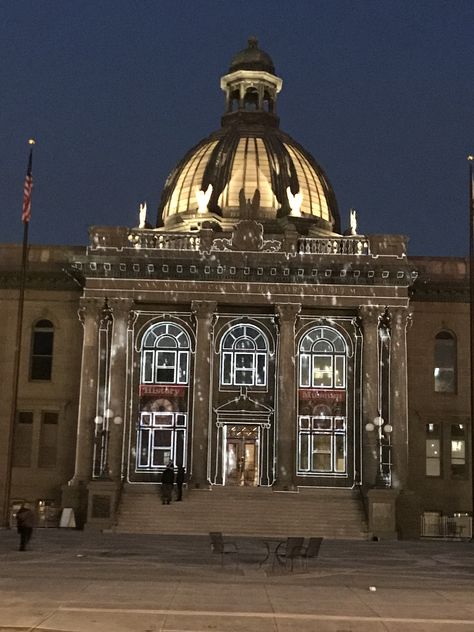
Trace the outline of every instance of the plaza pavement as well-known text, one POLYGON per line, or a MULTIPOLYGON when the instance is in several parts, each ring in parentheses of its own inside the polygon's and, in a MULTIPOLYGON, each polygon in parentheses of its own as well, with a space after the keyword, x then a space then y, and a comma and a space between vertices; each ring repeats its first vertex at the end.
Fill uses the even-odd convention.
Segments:
POLYGON ((239 566, 229 557, 221 567, 219 556, 211 555, 207 537, 189 536, 123 535, 51 529, 37 529, 29 551, 18 552, 18 535, 13 531, 0 530, 0 632, 210 632, 382 632, 474 632, 474 543, 433 541, 379 542, 324 540, 319 558, 310 562, 308 569, 297 565, 293 573, 269 562, 260 567, 265 555, 264 541, 253 538, 236 538, 241 556, 239 566))

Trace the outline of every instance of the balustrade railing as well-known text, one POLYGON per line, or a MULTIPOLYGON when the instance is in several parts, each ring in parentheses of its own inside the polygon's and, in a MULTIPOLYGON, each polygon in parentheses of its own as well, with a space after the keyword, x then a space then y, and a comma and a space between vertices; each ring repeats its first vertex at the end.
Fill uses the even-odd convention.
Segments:
POLYGON ((297 244, 297 250, 299 254, 323 254, 350 255, 370 255, 370 250, 369 241, 365 238, 350 237, 342 238, 299 238, 297 244))
MULTIPOLYGON (((176 233, 161 232, 151 229, 130 229, 110 230, 98 227, 91 234, 91 249, 106 248, 116 248, 120 249, 127 248, 161 250, 199 251, 202 247, 205 251, 212 242, 214 237, 220 237, 207 232, 205 237, 198 233, 176 233)), ((370 255, 370 249, 369 240, 362 237, 310 238, 297 238, 294 249, 290 246, 289 253, 301 255, 370 255)))
POLYGON ((139 230, 135 231, 129 231, 127 238, 130 246, 141 249, 185 250, 191 250, 198 251, 200 248, 200 236, 193 234, 167 233, 158 233, 154 231, 139 230))

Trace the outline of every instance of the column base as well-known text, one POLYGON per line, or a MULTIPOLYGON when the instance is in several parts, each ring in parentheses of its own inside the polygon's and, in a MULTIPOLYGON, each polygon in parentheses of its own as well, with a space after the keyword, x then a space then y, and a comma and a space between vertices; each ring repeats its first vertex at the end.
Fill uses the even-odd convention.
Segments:
POLYGON ((272 489, 273 491, 278 492, 294 492, 292 493, 298 492, 298 486, 294 483, 290 481, 278 481, 273 484, 272 489))
POLYGON ((198 490, 209 491, 212 487, 211 483, 209 481, 205 480, 206 481, 193 480, 191 479, 188 484, 188 489, 193 490, 198 490))
POLYGON ((409 490, 402 490, 399 495, 396 502, 397 518, 397 528, 401 539, 419 539, 421 536, 421 525, 422 505, 420 497, 414 492, 409 490))
POLYGON ((369 538, 379 540, 394 540, 398 539, 396 515, 396 502, 399 491, 392 489, 382 489, 374 488, 369 490, 368 494, 369 512, 369 538))
POLYGON ((86 529, 98 530, 109 529, 116 524, 116 513, 119 496, 120 482, 107 480, 90 481, 87 487, 88 491, 88 505, 86 529))

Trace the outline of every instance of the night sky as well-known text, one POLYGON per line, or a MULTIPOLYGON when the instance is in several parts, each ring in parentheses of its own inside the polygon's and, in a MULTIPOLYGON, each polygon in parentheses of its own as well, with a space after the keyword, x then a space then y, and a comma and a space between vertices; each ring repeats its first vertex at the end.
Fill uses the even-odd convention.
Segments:
POLYGON ((164 1, 0 0, 0 242, 22 242, 21 205, 30 136, 37 138, 33 162, 34 182, 30 242, 37 244, 87 244, 89 225, 138 225, 138 204, 146 199, 153 224, 165 178, 186 151, 219 126, 225 100, 218 83, 235 53, 246 47, 248 36, 257 35, 260 47, 271 55, 284 85, 277 104, 283 130, 304 146, 325 170, 335 190, 344 229, 347 225, 350 206, 358 210, 359 233, 401 233, 409 236, 410 255, 466 256, 468 252, 468 153, 474 153, 474 2, 470 0, 391 1, 341 0, 164 1))

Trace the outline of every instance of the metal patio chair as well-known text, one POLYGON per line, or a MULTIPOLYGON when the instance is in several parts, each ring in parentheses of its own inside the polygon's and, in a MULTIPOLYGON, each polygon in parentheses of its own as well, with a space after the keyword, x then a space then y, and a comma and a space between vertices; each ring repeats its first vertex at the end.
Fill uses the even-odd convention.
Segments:
POLYGON ((302 550, 301 557, 304 563, 305 570, 308 568, 308 560, 313 559, 318 557, 320 549, 323 539, 322 537, 311 537, 308 542, 307 546, 302 550))
POLYGON ((290 564, 290 570, 293 571, 294 565, 294 560, 299 558, 301 559, 304 543, 304 537, 288 537, 286 541, 282 541, 275 550, 274 558, 282 565, 286 567, 290 564))
POLYGON ((239 555, 238 548, 236 543, 231 541, 225 541, 222 532, 209 532, 211 551, 214 554, 220 555, 221 559, 221 566, 224 566, 224 561, 225 555, 235 555, 236 566, 240 565, 239 564, 239 555))

